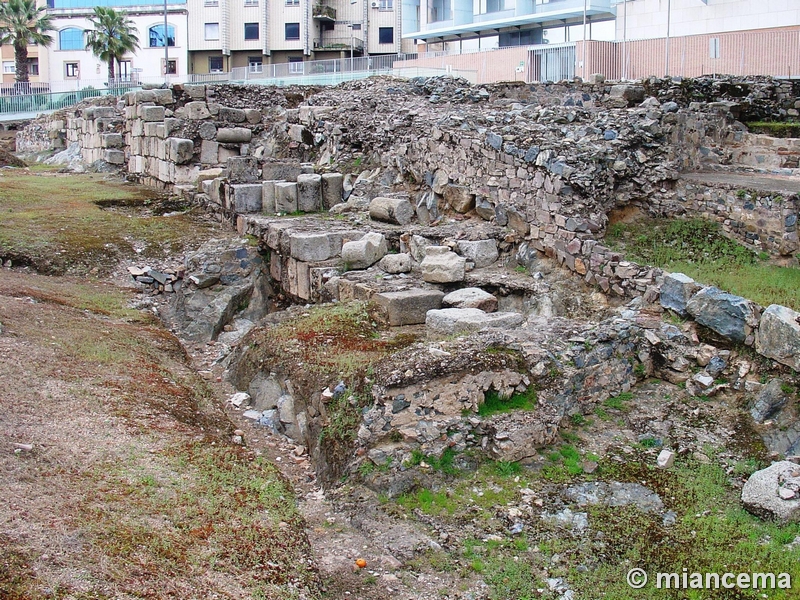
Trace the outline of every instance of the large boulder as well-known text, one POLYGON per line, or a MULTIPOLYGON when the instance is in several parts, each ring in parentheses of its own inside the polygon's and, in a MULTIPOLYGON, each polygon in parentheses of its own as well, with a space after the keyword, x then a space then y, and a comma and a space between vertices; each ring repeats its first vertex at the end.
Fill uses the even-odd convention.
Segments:
POLYGON ((519 326, 524 320, 524 316, 518 313, 504 312, 486 313, 480 309, 472 308, 447 308, 428 311, 425 323, 427 328, 432 332, 440 334, 454 334, 475 332, 488 328, 511 328, 519 326))
POLYGON ((789 461, 781 461, 773 464, 768 468, 755 472, 744 485, 741 495, 742 502, 748 511, 762 518, 771 518, 783 523, 800 522, 800 465, 789 461))
POLYGON ((341 252, 341 258, 346 267, 352 269, 366 269, 386 255, 388 250, 385 238, 381 233, 368 233, 359 240, 347 242, 343 244, 341 252))
POLYGON ((785 384, 781 379, 776 378, 771 380, 761 388, 750 410, 750 414, 756 423, 762 423, 771 417, 776 413, 785 405, 789 398, 783 389, 785 384))
POLYGON ((442 299, 442 303, 445 307, 452 308, 474 308, 479 309, 485 312, 494 312, 497 310, 498 300, 495 296, 479 288, 472 287, 459 289, 448 294, 442 299))
POLYGON ((660 289, 660 302, 662 307, 672 310, 683 317, 687 316, 686 308, 689 300, 701 287, 691 278, 682 273, 675 273, 666 275, 660 289))
POLYGON ((731 294, 712 286, 703 289, 688 300, 686 308, 687 312, 699 323, 736 342, 753 342, 751 337, 758 324, 758 310, 754 303, 742 297, 731 294))
POLYGON ((186 258, 186 274, 182 284, 171 297, 170 304, 164 315, 180 336, 189 340, 206 342, 217 338, 226 326, 236 318, 256 321, 269 312, 272 293, 265 264, 257 248, 241 238, 229 241, 212 239, 186 258))
POLYGON ((427 282, 436 283, 446 283, 462 281, 465 277, 466 263, 466 259, 453 252, 446 246, 430 246, 425 249, 425 256, 420 264, 423 280, 427 282))
POLYGON ((475 194, 472 194, 466 186, 449 184, 444 187, 444 199, 454 211, 461 213, 467 213, 475 207, 475 194))
POLYGON ((773 359, 800 372, 800 313, 786 307, 773 304, 765 310, 760 320, 756 337, 756 349, 760 354, 773 359))
POLYGON ((493 239, 470 241, 459 241, 458 246, 460 253, 469 260, 474 263, 475 268, 481 268, 486 267, 494 263, 498 260, 499 255, 497 247, 497 242, 493 239))

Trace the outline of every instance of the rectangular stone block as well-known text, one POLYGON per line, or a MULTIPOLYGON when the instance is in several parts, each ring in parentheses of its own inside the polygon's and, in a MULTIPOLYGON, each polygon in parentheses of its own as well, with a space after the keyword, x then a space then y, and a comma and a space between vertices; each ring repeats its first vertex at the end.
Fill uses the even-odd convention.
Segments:
POLYGON ((321 206, 321 176, 316 174, 300 174, 297 178, 297 188, 298 210, 305 212, 316 212, 320 210, 321 206))
POLYGON ((236 183, 254 183, 259 181, 259 162, 257 158, 252 156, 239 156, 229 158, 226 164, 226 173, 229 180, 236 183))
POLYGON ((123 145, 122 134, 120 133, 105 133, 100 136, 100 145, 104 148, 122 148, 124 144, 123 145))
POLYGON ((151 91, 153 92, 155 102, 160 105, 166 105, 173 104, 175 101, 173 95, 172 89, 156 89, 151 91))
POLYGON ((139 108, 139 115, 142 120, 146 122, 154 122, 163 121, 166 115, 164 106, 148 105, 141 105, 139 108))
POLYGON ((191 162, 193 157, 194 149, 193 141, 189 139, 177 138, 172 137, 167 140, 165 145, 168 149, 167 158, 178 164, 185 164, 191 162))
POLYGON ((261 212, 262 206, 262 184, 258 183, 246 183, 242 184, 229 184, 229 193, 231 196, 231 208, 238 213, 254 213, 261 212))
POLYGON ((163 125, 163 123, 153 122, 144 122, 144 135, 149 137, 158 138, 158 133, 159 125, 163 125))
POLYGON ((239 148, 234 148, 222 146, 219 146, 217 163, 223 165, 227 164, 228 159, 232 157, 240 156, 240 152, 239 148))
POLYGON ((123 151, 114 149, 107 149, 104 153, 103 159, 110 164, 117 165, 121 165, 125 163, 125 156, 123 151))
POLYGON ((297 184, 294 182, 282 182, 275 183, 276 199, 276 211, 279 213, 292 213, 298 211, 297 184))
POLYGON ((322 193, 322 206, 323 210, 327 210, 337 204, 342 202, 343 190, 343 175, 340 173, 326 173, 321 175, 322 193))
POLYGON ((264 214, 272 215, 276 214, 276 191, 275 187, 276 181, 272 180, 262 182, 262 210, 264 214))
POLYGON ((297 260, 309 262, 322 261, 329 259, 336 255, 337 251, 332 246, 330 237, 325 233, 307 233, 298 232, 290 234, 290 255, 297 260))
POLYGON ((200 171, 200 165, 190 165, 176 165, 174 169, 174 178, 173 180, 175 184, 186 185, 191 185, 195 182, 200 171))
POLYGON ((440 309, 442 305, 443 292, 436 290, 412 289, 398 292, 385 292, 376 294, 371 298, 379 308, 383 318, 390 326, 412 325, 425 323, 428 310, 440 309))
POLYGON ((262 166, 262 180, 271 180, 296 181, 301 172, 301 168, 299 163, 292 162, 272 161, 267 161, 262 166))
POLYGON ((219 154, 219 145, 217 142, 210 140, 202 140, 200 156, 200 160, 203 165, 214 165, 218 164, 219 154))

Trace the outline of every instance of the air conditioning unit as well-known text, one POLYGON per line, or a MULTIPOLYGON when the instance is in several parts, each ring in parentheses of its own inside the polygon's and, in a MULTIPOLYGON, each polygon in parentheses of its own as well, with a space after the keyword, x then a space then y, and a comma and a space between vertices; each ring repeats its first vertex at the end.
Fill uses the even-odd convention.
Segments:
POLYGON ((372 0, 371 4, 371 8, 376 9, 380 8, 380 4, 379 0, 372 0))

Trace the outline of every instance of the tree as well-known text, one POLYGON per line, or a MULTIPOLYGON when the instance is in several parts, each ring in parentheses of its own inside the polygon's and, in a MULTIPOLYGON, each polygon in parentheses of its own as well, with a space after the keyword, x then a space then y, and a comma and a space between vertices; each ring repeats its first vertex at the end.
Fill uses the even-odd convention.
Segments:
POLYGON ((113 81, 115 77, 115 66, 123 57, 126 53, 135 51, 139 46, 139 42, 133 22, 124 11, 118 12, 111 8, 99 6, 94 8, 94 14, 88 18, 94 26, 94 30, 87 30, 87 48, 102 61, 108 62, 108 75, 109 81, 113 81))
POLYGON ((15 55, 15 79, 17 83, 29 83, 28 45, 35 44, 41 46, 49 46, 54 39, 47 32, 54 30, 50 16, 46 14, 46 7, 36 7, 36 0, 9 0, 0 4, 0 44, 13 44, 15 55))

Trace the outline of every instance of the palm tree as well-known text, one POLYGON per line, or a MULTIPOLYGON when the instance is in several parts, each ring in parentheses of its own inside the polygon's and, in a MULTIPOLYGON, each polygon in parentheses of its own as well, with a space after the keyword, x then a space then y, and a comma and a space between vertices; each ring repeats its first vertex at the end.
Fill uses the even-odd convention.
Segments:
POLYGON ((46 7, 36 7, 36 0, 10 0, 0 4, 0 44, 12 44, 15 52, 15 82, 26 84, 29 80, 28 45, 33 44, 44 46, 50 45, 54 39, 46 32, 54 30, 50 16, 46 14, 46 7))
POLYGON ((108 62, 108 75, 109 81, 113 81, 115 77, 115 66, 126 53, 135 51, 139 46, 139 42, 133 22, 124 11, 118 12, 111 8, 99 6, 94 8, 94 14, 88 18, 94 26, 94 30, 87 30, 87 48, 102 61, 108 62))

